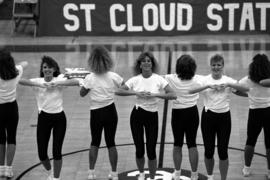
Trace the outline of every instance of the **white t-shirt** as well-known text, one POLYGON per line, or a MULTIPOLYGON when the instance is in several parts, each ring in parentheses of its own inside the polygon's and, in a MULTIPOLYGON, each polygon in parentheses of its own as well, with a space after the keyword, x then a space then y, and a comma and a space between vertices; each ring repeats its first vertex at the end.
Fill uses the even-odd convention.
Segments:
POLYGON ((15 101, 16 99, 16 93, 17 85, 22 76, 23 72, 23 67, 20 65, 16 65, 16 69, 18 70, 18 74, 14 79, 8 80, 2 80, 0 77, 0 104, 2 104, 15 101))
MULTIPOLYGON (((55 113, 59 113, 63 111, 63 91, 64 87, 63 86, 59 86, 59 87, 46 88, 34 87, 33 88, 36 97, 38 109, 40 111, 38 112, 43 111, 47 113, 51 113, 53 114, 55 113)), ((57 77, 54 77, 51 82, 61 81, 66 80, 66 79, 63 74, 61 74, 57 77)), ((42 83, 40 84, 47 82, 43 79, 45 78, 34 78, 29 80, 33 81, 31 82, 42 83)))
POLYGON ((94 73, 88 74, 85 78, 83 83, 83 87, 87 89, 90 89, 89 95, 90 99, 90 109, 96 109, 104 107, 109 105, 113 103, 116 89, 117 88, 123 83, 123 78, 116 73, 112 72, 107 72, 107 73, 100 75, 98 75, 94 73))
MULTIPOLYGON (((162 77, 154 73, 148 78, 144 78, 141 74, 133 77, 131 78, 125 83, 128 88, 131 89, 136 92, 141 92, 146 91, 152 93, 158 93, 165 88, 168 84, 168 82, 162 77)), ((149 99, 141 98, 137 97, 135 106, 138 107, 140 107, 148 111, 153 112, 159 111, 158 110, 158 104, 159 98, 147 98, 149 99)))
POLYGON ((165 78, 168 82, 170 86, 175 92, 177 96, 177 99, 172 101, 172 108, 177 109, 182 109, 191 107, 196 105, 199 97, 199 93, 189 94, 188 90, 189 91, 192 88, 200 85, 201 80, 203 76, 199 75, 195 75, 192 79, 188 80, 181 80, 178 76, 177 74, 167 74, 169 75, 165 75, 165 78))
POLYGON ((247 92, 249 99, 249 108, 252 109, 263 108, 270 107, 270 88, 264 87, 256 83, 255 83, 248 78, 248 76, 247 76, 243 78, 239 81, 239 84, 243 85, 251 89, 247 92))
MULTIPOLYGON (((208 88, 200 93, 203 95, 204 104, 206 112, 208 109, 214 112, 218 113, 222 113, 226 112, 230 110, 229 104, 230 100, 230 97, 229 97, 232 91, 232 88, 227 87, 227 88, 220 90, 216 90, 209 88, 208 88)), ((212 77, 211 73, 203 78, 202 85, 202 86, 209 85, 217 85, 229 83, 237 83, 237 80, 236 80, 224 75, 222 75, 221 79, 216 80, 212 78, 212 77)))

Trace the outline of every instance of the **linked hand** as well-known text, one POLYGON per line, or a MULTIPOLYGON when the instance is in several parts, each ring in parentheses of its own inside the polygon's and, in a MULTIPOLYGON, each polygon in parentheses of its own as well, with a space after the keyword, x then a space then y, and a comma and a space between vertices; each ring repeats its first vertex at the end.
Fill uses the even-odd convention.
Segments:
POLYGON ((229 86, 226 84, 217 84, 219 85, 216 84, 214 85, 210 85, 210 88, 217 91, 221 91, 225 89, 225 88, 229 86))
POLYGON ((138 92, 137 95, 139 98, 143 98, 146 99, 153 97, 154 96, 150 93, 152 92, 145 91, 141 91, 143 92, 138 92))
POLYGON ((47 88, 53 88, 57 86, 58 85, 54 82, 47 82, 42 84, 47 88))

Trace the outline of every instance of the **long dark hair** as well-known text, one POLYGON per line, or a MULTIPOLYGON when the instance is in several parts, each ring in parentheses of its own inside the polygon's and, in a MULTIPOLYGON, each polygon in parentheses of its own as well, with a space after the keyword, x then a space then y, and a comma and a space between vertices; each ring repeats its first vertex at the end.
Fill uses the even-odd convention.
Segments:
POLYGON ((158 73, 159 69, 158 63, 157 62, 154 56, 151 52, 147 51, 146 52, 142 52, 137 59, 136 58, 135 64, 133 68, 134 75, 137 75, 141 73, 142 71, 140 67, 141 62, 145 57, 149 57, 151 59, 152 65, 152 72, 157 73, 158 73))
POLYGON ((258 54, 254 56, 252 61, 249 66, 249 77, 253 82, 258 83, 262 80, 268 78, 270 78, 270 63, 268 57, 264 54, 258 54))
POLYGON ((40 67, 40 77, 44 77, 44 74, 42 68, 43 70, 43 64, 45 63, 49 66, 47 67, 54 68, 55 72, 54 70, 53 77, 56 77, 61 73, 60 70, 58 63, 51 57, 47 56, 43 56, 42 59, 40 67))
POLYGON ((4 80, 10 80, 16 78, 18 74, 18 70, 16 68, 15 63, 13 57, 12 57, 10 52, 6 50, 0 50, 0 78, 4 80))
POLYGON ((181 80, 188 80, 192 79, 195 74, 197 66, 195 60, 189 55, 182 55, 181 57, 177 59, 176 66, 176 73, 181 80))

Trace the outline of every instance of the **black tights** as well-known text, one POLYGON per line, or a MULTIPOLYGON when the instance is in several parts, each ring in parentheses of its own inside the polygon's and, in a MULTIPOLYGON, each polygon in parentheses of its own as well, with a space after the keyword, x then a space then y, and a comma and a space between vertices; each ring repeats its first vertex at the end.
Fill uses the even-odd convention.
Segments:
POLYGON ((37 136, 38 154, 41 161, 47 160, 48 158, 48 147, 50 136, 52 130, 53 140, 53 158, 56 160, 61 160, 62 158, 62 147, 65 135, 66 129, 66 117, 64 112, 63 111, 59 113, 52 114, 41 111, 38 116, 37 132, 37 136))
POLYGON ((146 139, 146 143, 147 155, 149 160, 155 160, 156 158, 156 148, 158 133, 158 113, 156 112, 150 112, 140 108, 137 109, 134 107, 131 114, 130 120, 130 124, 133 138, 136 149, 136 157, 139 159, 144 157, 145 150, 144 147, 144 131, 145 129, 146 139))

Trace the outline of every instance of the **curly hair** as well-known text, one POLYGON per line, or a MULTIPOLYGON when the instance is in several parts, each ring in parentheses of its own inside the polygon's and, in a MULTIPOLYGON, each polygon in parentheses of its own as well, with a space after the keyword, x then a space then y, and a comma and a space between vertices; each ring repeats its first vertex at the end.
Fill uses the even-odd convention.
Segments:
POLYGON ((49 66, 47 67, 54 68, 55 72, 54 70, 53 77, 56 77, 61 73, 60 70, 58 63, 51 57, 47 56, 43 56, 42 59, 40 67, 40 77, 44 77, 43 68, 43 64, 47 63, 46 64, 49 66))
POLYGON ((210 60, 210 64, 217 62, 221 62, 224 66, 224 58, 219 54, 215 54, 217 55, 213 55, 210 60))
POLYGON ((103 46, 96 46, 92 51, 90 56, 88 60, 88 64, 92 72, 96 73, 97 74, 102 74, 107 72, 111 70, 114 64, 112 59, 110 55, 108 50, 103 46))
POLYGON ((182 55, 181 57, 177 59, 176 66, 176 73, 181 80, 188 80, 192 79, 195 74, 197 66, 195 60, 189 55, 182 55))
POLYGON ((149 57, 151 59, 152 65, 152 72, 157 73, 158 73, 159 69, 159 67, 157 62, 154 56, 151 52, 147 51, 146 52, 142 52, 136 60, 133 68, 134 75, 142 74, 141 73, 142 71, 140 67, 141 63, 141 62, 145 57, 149 57))
POLYGON ((0 50, 0 78, 4 80, 10 80, 16 78, 18 74, 19 73, 15 65, 14 58, 12 57, 10 52, 6 50, 0 50))
POLYGON ((270 78, 270 63, 268 57, 264 54, 258 54, 254 56, 252 61, 249 66, 249 77, 253 82, 258 83, 263 79, 270 78))

